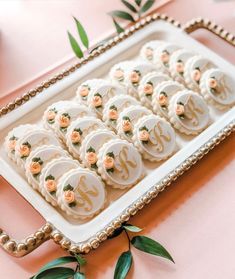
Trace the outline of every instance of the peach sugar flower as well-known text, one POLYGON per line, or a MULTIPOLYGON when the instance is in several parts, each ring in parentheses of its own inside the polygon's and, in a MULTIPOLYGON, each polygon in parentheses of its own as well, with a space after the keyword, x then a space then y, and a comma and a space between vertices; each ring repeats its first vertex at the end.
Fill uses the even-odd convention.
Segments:
POLYGON ((201 73, 199 69, 194 69, 192 73, 192 79, 197 82, 199 82, 201 77, 201 73))
POLYGON ((30 148, 31 149, 29 145, 25 144, 23 144, 19 147, 19 151, 21 158, 24 157, 25 157, 29 156, 30 152, 30 148))
POLYGON ((70 136, 72 143, 75 144, 79 143, 81 140, 81 135, 79 131, 74 130, 74 132, 73 130, 70 136))
POLYGON ((149 83, 146 83, 144 86, 143 91, 145 94, 146 95, 152 95, 153 93, 153 85, 149 83))
POLYGON ((101 107, 102 105, 102 99, 100 95, 95 95, 92 100, 92 103, 95 108, 101 107))
POLYGON ((130 121, 126 119, 122 121, 122 128, 124 132, 128 132, 132 130, 132 126, 130 121))
POLYGON ((70 124, 70 117, 66 114, 62 114, 59 119, 59 121, 60 127, 65 128, 67 128, 70 124))
POLYGON ((105 169, 110 170, 108 169, 113 169, 114 165, 114 158, 110 156, 106 155, 104 159, 103 164, 105 168, 105 169))
POLYGON ((52 179, 47 179, 49 180, 46 180, 45 184, 47 189, 50 193, 53 192, 55 192, 57 190, 57 186, 56 181, 52 179))
POLYGON ((169 53, 165 50, 160 54, 160 58, 161 60, 164 64, 169 62, 169 53))
POLYGON ((215 89, 216 88, 218 84, 217 85, 217 80, 214 78, 209 78, 208 83, 209 87, 213 89, 215 89))
POLYGON ((89 88, 86 86, 81 86, 80 90, 79 91, 80 96, 85 97, 89 94, 89 88))
POLYGON ((55 116, 56 116, 56 112, 54 110, 50 110, 48 111, 46 116, 48 121, 50 121, 54 120, 55 116))
POLYGON ((176 65, 175 68, 176 66, 176 71, 181 74, 184 72, 184 65, 182 61, 177 61, 176 65))
POLYGON ((75 193, 73 191, 69 190, 67 191, 65 191, 64 194, 64 199, 68 204, 69 202, 69 204, 74 202, 75 200, 75 193))
POLYGON ((140 131, 139 134, 139 139, 144 142, 147 142, 149 140, 149 136, 150 136, 148 131, 144 129, 140 131))
POLYGON ((36 175, 40 173, 41 171, 41 164, 38 162, 35 161, 31 162, 31 163, 29 167, 29 171, 30 169, 31 174, 36 175))
POLYGON ((118 116, 118 113, 116 109, 110 109, 109 112, 109 119, 112 120, 117 120, 118 116))
POLYGON ((86 159, 89 164, 89 165, 93 165, 96 164, 97 160, 97 156, 95 152, 87 152, 86 155, 86 159))
POLYGON ((175 113, 176 111, 176 115, 180 116, 183 115, 185 110, 184 109, 184 105, 182 104, 177 104, 176 106, 175 113))
POLYGON ((166 94, 160 93, 159 96, 158 101, 161 107, 162 106, 166 106, 168 102, 168 99, 166 94))
POLYGON ((140 80, 140 75, 138 71, 132 71, 130 75, 130 79, 133 84, 138 84, 140 80))

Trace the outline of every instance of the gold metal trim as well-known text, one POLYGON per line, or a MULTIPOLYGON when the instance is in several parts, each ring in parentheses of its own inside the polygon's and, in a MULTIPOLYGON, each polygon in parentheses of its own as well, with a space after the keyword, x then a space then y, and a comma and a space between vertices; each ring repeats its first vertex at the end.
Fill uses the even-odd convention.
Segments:
MULTIPOLYGON (((115 229, 119 228, 123 222, 127 221, 161 192, 186 171, 217 145, 221 142, 235 130, 235 121, 233 121, 223 129, 175 169, 134 203, 130 206, 118 217, 114 220, 105 228, 96 234, 96 236, 81 244, 77 244, 72 242, 68 239, 51 224, 47 223, 37 231, 23 240, 19 242, 10 237, 7 233, 0 229, 0 246, 9 254, 16 257, 21 257, 26 255, 31 252, 47 240, 51 239, 65 250, 71 253, 87 253, 91 250, 96 248, 113 233, 115 229)), ((110 40, 110 41, 93 52, 79 62, 75 64, 31 90, 7 105, 0 109, 0 117, 5 115, 41 92, 45 89, 51 86, 93 59, 133 34, 140 29, 152 22, 160 19, 168 22, 180 28, 180 23, 165 15, 155 13, 143 19, 139 22, 124 31, 124 32, 110 40)), ((183 25, 183 30, 188 34, 200 28, 204 28, 210 31, 234 46, 235 44, 235 37, 230 33, 226 31, 221 27, 207 20, 201 19, 195 19, 183 25)))

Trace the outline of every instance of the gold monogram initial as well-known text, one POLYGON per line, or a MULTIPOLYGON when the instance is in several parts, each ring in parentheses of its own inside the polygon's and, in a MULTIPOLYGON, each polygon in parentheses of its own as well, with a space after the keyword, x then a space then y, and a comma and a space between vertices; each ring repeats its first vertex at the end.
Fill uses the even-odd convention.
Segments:
POLYGON ((94 124, 90 126, 85 129, 83 129, 83 133, 86 134, 93 130, 95 130, 100 127, 99 126, 97 123, 94 123, 94 124))
POLYGON ((130 168, 134 169, 137 167, 137 163, 135 163, 135 161, 128 159, 128 147, 126 146, 124 146, 121 150, 117 156, 115 161, 116 161, 115 167, 114 167, 116 171, 120 174, 122 179, 128 179, 130 175, 130 168))
POLYGON ((201 114, 201 116, 204 112, 202 108, 201 108, 197 105, 196 104, 192 96, 189 96, 189 97, 185 103, 184 105, 185 109, 185 114, 184 112, 185 117, 189 119, 195 127, 196 126, 199 124, 199 120, 198 115, 201 114))
POLYGON ((108 89, 107 94, 108 99, 114 96, 115 96, 116 89, 112 87, 108 89))
POLYGON ((163 152, 164 150, 164 142, 169 142, 171 141, 171 137, 169 132, 168 132, 165 134, 164 135, 163 130, 159 121, 153 128, 150 132, 150 140, 149 142, 153 148, 154 147, 158 152, 163 152))
POLYGON ((218 81, 218 84, 217 89, 218 93, 219 93, 217 97, 221 99, 222 100, 224 100, 229 96, 227 95, 232 93, 232 91, 231 90, 226 83, 225 78, 223 75, 218 81))
POLYGON ((89 211, 91 211, 93 207, 93 203, 90 197, 97 197, 99 193, 98 189, 93 185, 92 184, 89 188, 88 185, 86 183, 86 178, 84 174, 83 176, 81 176, 75 189, 75 193, 77 193, 76 199, 78 208, 79 207, 84 207, 84 210, 88 212, 89 211))
POLYGON ((47 145, 49 141, 49 138, 48 137, 44 137, 39 140, 34 144, 32 145, 35 147, 37 147, 43 145, 47 145))

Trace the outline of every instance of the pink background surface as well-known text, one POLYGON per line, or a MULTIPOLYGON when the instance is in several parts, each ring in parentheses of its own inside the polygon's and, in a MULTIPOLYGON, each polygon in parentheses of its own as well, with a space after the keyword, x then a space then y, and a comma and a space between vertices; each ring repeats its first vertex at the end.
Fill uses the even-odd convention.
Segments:
MULTIPOLYGON (((148 279, 163 278, 181 279, 186 278, 205 278, 209 279, 234 278, 235 270, 234 260, 235 202, 234 172, 235 168, 235 134, 226 140, 160 195, 130 221, 144 229, 143 234, 148 235, 159 241, 169 250, 176 262, 175 266, 164 260, 141 253, 133 248, 134 265, 128 278, 139 278, 143 276, 148 279)), ((66 28, 76 33, 71 15, 75 15, 83 22, 91 38, 96 41, 113 31, 112 23, 106 12, 121 6, 118 0, 103 0, 91 1, 84 1, 80 0, 74 1, 54 1, 0 1, 0 90, 1 104, 17 95, 40 80, 47 72, 73 58, 66 36, 66 28)), ((39 228, 44 222, 40 215, 20 196, 12 188, 0 178, 2 187, 0 192, 2 213, 0 219, 1 226, 14 237, 18 239, 22 238, 39 228)), ((209 0, 178 0, 170 3, 159 10, 173 17, 183 23, 196 16, 208 17, 216 22, 235 34, 235 1, 215 3, 209 0)), ((55 258, 67 254, 51 241, 40 247, 30 255, 20 259, 13 258, 0 250, 0 278, 27 278, 38 270, 40 266, 55 258)), ((118 238, 104 242, 97 250, 87 255, 88 264, 86 268, 87 278, 112 278, 116 261, 120 253, 127 249, 127 242, 123 235, 118 238)), ((195 32, 195 37, 227 59, 235 63, 234 49, 205 31, 195 32)))

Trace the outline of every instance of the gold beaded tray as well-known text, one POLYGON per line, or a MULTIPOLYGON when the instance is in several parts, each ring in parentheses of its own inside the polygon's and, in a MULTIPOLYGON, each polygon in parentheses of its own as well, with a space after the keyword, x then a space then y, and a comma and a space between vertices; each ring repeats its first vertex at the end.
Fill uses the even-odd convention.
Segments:
POLYGON ((198 28, 206 28, 235 47, 235 37, 222 28, 209 21, 199 19, 191 21, 181 28, 179 23, 164 15, 154 14, 149 16, 127 29, 121 34, 115 37, 76 64, 52 78, 0 109, 0 147, 0 175, 14 187, 45 219, 45 225, 33 234, 20 241, 13 240, 7 233, 0 229, 0 244, 5 251, 14 256, 19 257, 26 255, 47 240, 52 239, 64 249, 72 253, 87 253, 92 249, 97 248, 101 242, 105 240, 119 227, 146 204, 148 203, 176 179, 193 165, 231 133, 235 127, 235 107, 220 113, 213 113, 211 125, 197 137, 178 137, 184 147, 163 163, 145 164, 148 174, 144 179, 128 191, 122 192, 115 190, 108 190, 110 204, 100 214, 88 221, 79 222, 65 216, 62 212, 45 201, 43 197, 28 184, 22 172, 14 167, 14 163, 7 157, 3 147, 4 138, 11 129, 21 124, 29 123, 38 123, 47 106, 59 100, 70 99, 74 97, 76 87, 83 81, 92 78, 105 77, 110 67, 120 61, 127 59, 133 59, 137 54, 140 48, 144 43, 153 39, 159 39, 173 42, 202 54, 214 62, 220 68, 230 74, 235 72, 235 67, 187 35, 198 28))

